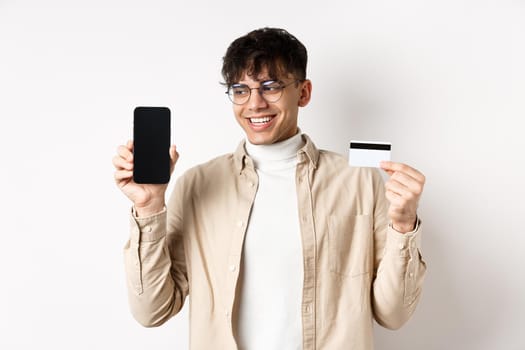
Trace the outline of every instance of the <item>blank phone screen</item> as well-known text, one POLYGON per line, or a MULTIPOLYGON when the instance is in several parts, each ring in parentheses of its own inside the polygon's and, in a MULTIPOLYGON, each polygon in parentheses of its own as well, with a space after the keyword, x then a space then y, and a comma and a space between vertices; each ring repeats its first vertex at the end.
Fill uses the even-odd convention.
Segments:
POLYGON ((170 176, 170 158, 169 154, 170 140, 170 110, 165 107, 136 107, 134 111, 134 125, 133 129, 134 137, 134 163, 133 178, 136 183, 153 184, 164 184, 169 182, 170 176))

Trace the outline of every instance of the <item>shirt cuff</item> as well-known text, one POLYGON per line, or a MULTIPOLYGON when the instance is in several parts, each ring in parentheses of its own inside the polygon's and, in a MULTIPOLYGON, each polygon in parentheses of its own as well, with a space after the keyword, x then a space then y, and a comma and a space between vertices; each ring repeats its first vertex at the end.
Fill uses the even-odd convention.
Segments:
POLYGON ((421 221, 418 219, 416 223, 416 227, 413 231, 405 233, 400 233, 394 229, 390 223, 387 231, 386 250, 392 252, 397 252, 396 256, 413 258, 417 257, 421 248, 421 221))
POLYGON ((131 211, 130 223, 131 231, 131 241, 135 243, 144 242, 150 242, 155 241, 165 236, 166 233, 167 211, 165 206, 161 212, 145 217, 137 217, 134 206, 131 211))
POLYGON ((418 230, 420 223, 419 217, 416 218, 416 223, 415 228, 411 231, 404 233, 400 232, 393 228, 393 226, 392 222, 389 223, 389 227, 393 229, 395 231, 402 234, 410 234, 414 233, 418 230))

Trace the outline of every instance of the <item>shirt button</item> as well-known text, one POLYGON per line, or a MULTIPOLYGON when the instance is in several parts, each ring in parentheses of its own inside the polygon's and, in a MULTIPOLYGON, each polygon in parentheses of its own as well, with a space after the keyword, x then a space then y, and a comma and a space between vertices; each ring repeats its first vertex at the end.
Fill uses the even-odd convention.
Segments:
POLYGON ((253 188, 255 185, 253 182, 249 182, 249 186, 253 188))
POLYGON ((234 265, 230 265, 229 268, 230 271, 233 272, 236 270, 236 266, 234 265))
POLYGON ((238 227, 242 227, 243 225, 243 221, 238 221, 237 224, 238 227))
POLYGON ((148 232, 148 233, 152 231, 152 230, 151 226, 145 226, 144 228, 144 232, 148 232))
POLYGON ((306 307, 306 312, 309 313, 311 312, 311 307, 312 306, 308 305, 306 307))
POLYGON ((403 243, 399 243, 398 248, 401 250, 405 248, 405 244, 403 243))
POLYGON ((414 274, 415 273, 409 273, 409 277, 412 278, 413 278, 414 274))

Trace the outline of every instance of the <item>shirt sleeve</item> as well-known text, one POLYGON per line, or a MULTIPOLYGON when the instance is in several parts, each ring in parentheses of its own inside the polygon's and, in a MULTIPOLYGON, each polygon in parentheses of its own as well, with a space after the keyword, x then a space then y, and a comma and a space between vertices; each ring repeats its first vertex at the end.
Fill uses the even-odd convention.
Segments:
POLYGON ((159 326, 179 312, 188 293, 188 280, 185 266, 184 251, 182 239, 172 232, 167 232, 167 216, 168 211, 165 207, 160 213, 147 217, 135 217, 133 210, 130 216, 130 238, 124 248, 125 267, 127 280, 128 296, 131 311, 134 317, 138 322, 147 327, 159 326))
POLYGON ((422 257, 421 250, 421 239, 424 225, 418 220, 414 231, 407 233, 399 233, 388 224, 387 214, 388 202, 384 196, 384 186, 382 182, 377 188, 376 206, 374 216, 375 223, 374 228, 375 261, 372 300, 374 317, 379 324, 390 329, 397 329, 407 322, 415 310, 421 295, 422 286, 426 270, 426 264, 422 257))

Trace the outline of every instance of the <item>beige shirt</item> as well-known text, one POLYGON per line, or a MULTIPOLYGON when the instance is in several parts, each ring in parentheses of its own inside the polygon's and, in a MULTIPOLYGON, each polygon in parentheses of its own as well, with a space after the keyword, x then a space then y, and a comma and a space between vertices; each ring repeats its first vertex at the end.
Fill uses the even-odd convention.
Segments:
MULTIPOLYGON (((419 298, 426 268, 420 253, 421 225, 412 233, 400 234, 389 226, 383 181, 377 169, 349 167, 346 158, 334 153, 317 149, 307 136, 303 135, 307 144, 298 152, 296 175, 297 196, 303 252, 304 270, 302 301, 302 319, 303 349, 347 349, 366 350, 373 349, 373 319, 387 328, 396 329, 403 325, 413 313, 419 298)), ((158 326, 179 312, 189 294, 190 318, 190 349, 236 349, 235 333, 237 289, 244 237, 258 185, 258 178, 251 159, 247 155, 242 142, 235 153, 222 156, 189 170, 178 179, 166 210, 152 217, 131 219, 131 237, 125 248, 125 259, 131 311, 136 319, 145 326, 158 326)))

